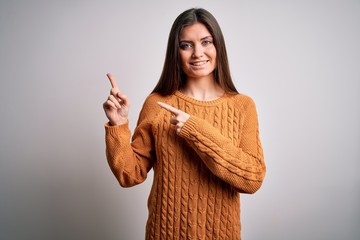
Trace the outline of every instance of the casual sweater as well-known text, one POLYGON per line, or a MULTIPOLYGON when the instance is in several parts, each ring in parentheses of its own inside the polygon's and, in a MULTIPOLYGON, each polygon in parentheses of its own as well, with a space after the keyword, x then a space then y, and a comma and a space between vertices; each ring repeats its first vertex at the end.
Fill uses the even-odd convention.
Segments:
POLYGON ((265 174, 265 166, 259 132, 257 114, 255 104, 251 98, 242 94, 226 94, 220 98, 210 101, 201 101, 191 98, 177 90, 173 95, 164 97, 157 94, 152 94, 147 97, 140 114, 137 125, 131 140, 131 134, 128 124, 113 126, 105 123, 107 159, 111 169, 121 186, 130 187, 143 182, 152 167, 154 171, 153 183, 148 200, 148 218, 146 226, 146 239, 241 239, 240 208, 240 193, 254 193, 260 188, 265 174), (156 105, 159 101, 164 102, 189 114, 189 118, 178 134, 174 125, 170 124, 171 113, 156 105))

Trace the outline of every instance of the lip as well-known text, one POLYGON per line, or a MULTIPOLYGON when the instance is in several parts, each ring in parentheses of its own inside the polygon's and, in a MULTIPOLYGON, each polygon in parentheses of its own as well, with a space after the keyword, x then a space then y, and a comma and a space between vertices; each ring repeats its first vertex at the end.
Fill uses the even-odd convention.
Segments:
POLYGON ((196 61, 190 62, 190 65, 194 67, 201 67, 208 63, 210 61, 208 60, 203 60, 201 61, 196 61))

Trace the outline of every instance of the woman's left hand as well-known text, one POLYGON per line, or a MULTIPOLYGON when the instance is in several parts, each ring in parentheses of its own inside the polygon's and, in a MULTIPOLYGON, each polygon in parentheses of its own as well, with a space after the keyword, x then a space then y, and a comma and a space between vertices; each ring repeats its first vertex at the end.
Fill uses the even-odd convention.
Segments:
POLYGON ((184 125, 188 119, 189 119, 190 115, 180 110, 162 102, 158 102, 158 105, 173 114, 170 120, 170 123, 176 126, 176 130, 179 134, 181 130, 184 125))

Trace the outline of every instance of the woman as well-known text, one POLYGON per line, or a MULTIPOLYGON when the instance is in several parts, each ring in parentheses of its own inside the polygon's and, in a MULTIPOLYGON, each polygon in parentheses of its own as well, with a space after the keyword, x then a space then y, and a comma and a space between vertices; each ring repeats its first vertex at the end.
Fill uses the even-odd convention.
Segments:
POLYGON ((128 187, 141 183, 146 179, 148 171, 153 167, 154 173, 153 185, 148 200, 149 213, 146 228, 146 239, 240 239, 240 193, 254 193, 260 188, 265 174, 265 166, 259 135, 257 115, 255 105, 250 97, 238 93, 231 79, 223 35, 215 18, 205 9, 189 9, 178 16, 173 25, 169 36, 165 62, 159 82, 144 104, 134 133, 130 142, 131 135, 128 124, 129 99, 121 93, 113 76, 108 74, 112 86, 111 93, 103 106, 109 122, 105 125, 106 133, 106 154, 111 169, 122 187, 128 187))

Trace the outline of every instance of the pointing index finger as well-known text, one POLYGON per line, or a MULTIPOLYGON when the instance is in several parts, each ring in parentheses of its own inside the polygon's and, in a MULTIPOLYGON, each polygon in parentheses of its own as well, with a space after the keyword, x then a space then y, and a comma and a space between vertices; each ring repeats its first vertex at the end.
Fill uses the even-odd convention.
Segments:
POLYGON ((114 88, 118 89, 118 86, 116 81, 114 77, 111 73, 107 73, 107 76, 110 81, 112 88, 114 88))
POLYGON ((180 110, 177 109, 169 105, 162 102, 157 102, 158 105, 168 111, 176 115, 178 115, 180 110))

